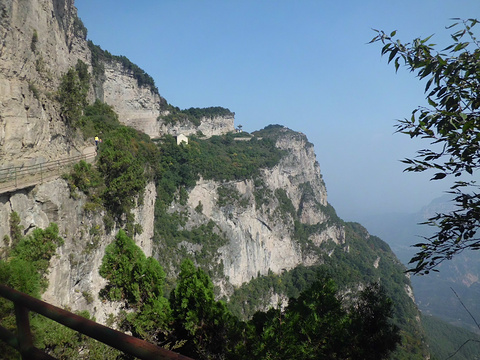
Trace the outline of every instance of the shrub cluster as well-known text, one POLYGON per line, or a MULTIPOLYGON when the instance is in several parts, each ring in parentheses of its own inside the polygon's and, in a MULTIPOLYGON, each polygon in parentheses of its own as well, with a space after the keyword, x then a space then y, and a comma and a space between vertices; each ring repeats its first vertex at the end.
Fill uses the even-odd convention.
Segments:
POLYGON ((140 249, 122 231, 107 249, 100 272, 109 282, 102 292, 102 296, 109 300, 122 301, 137 311, 124 314, 121 318, 122 329, 131 331, 135 335, 162 343, 175 344, 179 353, 198 359, 314 359, 318 358, 339 359, 385 359, 396 347, 400 340, 398 328, 391 323, 392 303, 386 296, 383 288, 376 284, 370 284, 358 296, 357 300, 349 304, 342 303, 333 280, 326 278, 318 278, 309 286, 299 293, 298 298, 291 298, 286 309, 271 309, 267 312, 258 312, 247 322, 242 321, 232 314, 224 302, 215 300, 213 285, 207 274, 187 258, 182 262, 175 288, 171 292, 168 299, 162 296, 165 275, 159 264, 152 258, 146 259, 140 249), (374 357, 371 349, 375 349, 374 357))

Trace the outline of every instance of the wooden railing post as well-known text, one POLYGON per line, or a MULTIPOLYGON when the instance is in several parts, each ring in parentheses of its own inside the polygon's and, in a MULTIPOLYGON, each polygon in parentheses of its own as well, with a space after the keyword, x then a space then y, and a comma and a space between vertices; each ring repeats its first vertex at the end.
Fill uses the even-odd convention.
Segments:
POLYGON ((34 347, 29 325, 28 312, 31 311, 42 315, 56 322, 66 326, 78 332, 101 342, 116 349, 140 359, 147 360, 155 359, 160 360, 193 360, 190 358, 149 343, 143 340, 130 336, 97 323, 93 321, 46 303, 1 284, 0 285, 0 296, 14 302, 17 326, 17 336, 11 334, 0 326, 0 338, 19 350, 22 356, 22 360, 55 360, 53 357, 34 347), (15 340, 19 346, 15 347, 15 340))
POLYGON ((29 319, 29 313, 28 309, 22 306, 17 303, 14 303, 15 312, 17 328, 17 336, 19 344, 19 350, 23 360, 27 360, 31 359, 31 353, 33 346, 32 335, 31 335, 29 319))

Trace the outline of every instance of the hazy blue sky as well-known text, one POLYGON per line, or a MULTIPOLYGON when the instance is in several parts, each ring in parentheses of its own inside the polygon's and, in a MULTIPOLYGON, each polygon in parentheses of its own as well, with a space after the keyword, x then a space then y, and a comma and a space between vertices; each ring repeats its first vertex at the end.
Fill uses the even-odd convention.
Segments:
POLYGON ((404 173, 400 159, 413 156, 416 150, 427 145, 393 132, 395 120, 410 117, 412 109, 425 104, 422 83, 402 67, 398 73, 381 57, 379 44, 367 44, 375 35, 371 28, 389 31, 396 30, 402 42, 434 34, 433 43, 448 44, 449 30, 445 29, 452 17, 480 18, 480 1, 476 0, 362 0, 128 0, 75 0, 79 15, 88 30, 88 38, 113 54, 126 56, 153 77, 161 95, 170 103, 181 108, 223 106, 236 113, 236 125, 241 124, 244 130, 251 132, 272 124, 281 124, 306 134, 314 146, 326 185, 330 202, 342 218, 353 221, 361 213, 400 212, 414 212, 449 188, 445 182, 430 182, 428 175, 404 173))

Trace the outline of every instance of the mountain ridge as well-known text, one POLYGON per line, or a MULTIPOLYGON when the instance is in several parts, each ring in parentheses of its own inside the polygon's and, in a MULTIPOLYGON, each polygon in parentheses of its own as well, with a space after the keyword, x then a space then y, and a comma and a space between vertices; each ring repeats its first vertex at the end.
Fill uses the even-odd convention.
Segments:
MULTIPOLYGON (((264 303, 259 305, 248 304, 251 312, 293 296, 329 264, 331 273, 343 286, 343 291, 352 297, 370 281, 385 282, 389 296, 398 296, 396 319, 402 327, 404 339, 403 354, 416 350, 418 359, 426 356, 420 325, 404 269, 384 242, 368 233, 360 224, 342 222, 328 203, 326 190, 313 147, 305 135, 277 125, 255 132, 249 141, 235 141, 233 112, 218 116, 202 116, 198 122, 182 115, 172 124, 167 116, 180 113, 147 84, 141 84, 134 72, 115 58, 100 59, 103 72, 86 40, 86 32, 71 1, 30 0, 24 9, 12 0, 3 3, 0 33, 6 35, 0 57, 0 83, 3 90, 0 94, 0 151, 2 168, 18 162, 58 159, 60 155, 77 153, 81 147, 93 142, 92 134, 86 137, 69 122, 56 93, 66 74, 71 70, 74 78, 77 64, 84 64, 93 78, 88 84, 85 101, 91 104, 97 99, 110 106, 120 124, 131 126, 149 136, 125 130, 115 122, 111 129, 104 128, 105 143, 100 146, 99 168, 111 169, 107 151, 124 150, 129 162, 123 171, 127 172, 142 151, 157 151, 150 139, 163 136, 156 145, 162 157, 149 164, 156 175, 141 173, 143 190, 128 195, 133 208, 114 219, 105 204, 99 204, 87 186, 80 186, 84 178, 69 180, 68 176, 27 189, 0 195, 0 237, 9 236, 11 214, 18 213, 25 235, 37 228, 46 228, 50 222, 56 222, 64 242, 50 263, 48 278, 50 284, 43 296, 46 301, 78 311, 87 310, 104 324, 129 304, 105 301, 98 296, 106 281, 98 272, 107 246, 120 228, 131 225, 134 240, 147 256, 152 255, 160 260, 172 279, 178 272, 179 261, 187 255, 209 272, 217 286, 217 297, 245 297, 237 291, 253 279, 260 279, 264 303), (190 135, 189 145, 177 145, 171 136, 181 132, 190 135), (287 278, 297 279, 291 284, 277 285, 287 278), (20 73, 15 70, 15 63, 25 63, 20 73), (272 160, 264 164, 259 160, 270 155, 272 160), (58 56, 47 57, 54 50, 58 56)), ((111 200, 122 204, 122 184, 109 194, 111 200)), ((9 243, 0 245, 1 250, 9 247, 9 243)))

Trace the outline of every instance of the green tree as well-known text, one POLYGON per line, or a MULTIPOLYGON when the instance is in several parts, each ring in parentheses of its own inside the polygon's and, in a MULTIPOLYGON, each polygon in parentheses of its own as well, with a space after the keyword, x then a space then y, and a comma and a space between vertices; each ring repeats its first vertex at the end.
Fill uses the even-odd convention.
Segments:
MULTIPOLYGON (((101 360, 112 360, 121 359, 124 354, 119 351, 78 332, 42 316, 36 316, 32 318, 32 325, 35 329, 35 346, 44 351, 48 354, 59 360, 92 360, 96 359, 101 360)), ((76 314, 95 321, 86 310, 76 314)))
POLYGON ((70 68, 62 77, 58 92, 58 98, 60 102, 62 115, 67 124, 75 126, 79 120, 82 113, 83 109, 87 104, 87 95, 89 87, 90 76, 88 72, 88 68, 86 64, 79 59, 75 68, 70 68))
POLYGON ((256 314, 253 319, 258 336, 261 340, 258 348, 257 358, 266 359, 317 359, 321 358, 330 359, 344 358, 343 354, 346 350, 347 330, 347 312, 343 310, 341 301, 337 297, 336 286, 332 280, 325 279, 314 282, 311 287, 300 295, 297 299, 292 298, 284 312, 278 309, 273 309, 265 314, 256 314))
POLYGON ((97 99, 92 105, 89 105, 84 108, 84 114, 79 121, 79 125, 84 135, 84 138, 91 138, 95 136, 100 136, 102 137, 112 131, 120 127, 121 125, 118 119, 118 116, 110 105, 104 103, 97 99))
POLYGON ((100 296, 111 301, 125 301, 129 308, 136 310, 125 314, 122 324, 122 329, 131 331, 134 335, 154 342, 159 338, 159 334, 167 330, 170 319, 170 313, 168 301, 163 295, 163 291, 165 280, 165 273, 157 261, 151 257, 147 258, 139 247, 135 245, 134 241, 127 236, 124 231, 120 230, 114 242, 107 246, 99 271, 100 275, 108 280, 107 286, 100 291, 100 296))
POLYGON ((396 348, 401 339, 399 333, 399 328, 389 320, 393 317, 393 302, 386 296, 385 291, 378 283, 374 283, 368 285, 360 294, 359 298, 350 310, 349 340, 350 344, 349 350, 353 359, 378 360, 387 358, 390 353, 396 348))
POLYGON ((104 201, 105 206, 115 218, 119 222, 124 222, 124 214, 129 222, 131 215, 131 210, 134 206, 137 197, 143 193, 149 177, 146 171, 149 160, 153 163, 155 158, 154 155, 149 156, 142 152, 143 146, 142 142, 135 130, 125 127, 121 127, 109 133, 105 141, 102 145, 98 161, 98 168, 104 177, 105 187, 102 197, 104 201))
POLYGON ((187 341, 178 351, 185 355, 198 359, 224 359, 226 354, 232 354, 241 340, 242 325, 229 311, 223 301, 215 301, 214 297, 213 284, 207 274, 201 268, 196 268, 191 260, 187 258, 182 262, 176 288, 170 294, 170 305, 174 318, 172 335, 174 341, 187 341))
MULTIPOLYGON (((40 283, 42 290, 46 290, 48 283, 46 276, 48 273, 48 269, 51 257, 55 254, 57 247, 63 245, 64 241, 58 234, 59 230, 57 224, 52 223, 45 229, 36 228, 31 235, 23 238, 13 250, 12 253, 13 261, 23 261, 31 265, 41 277, 41 281, 40 283)), ((20 290, 21 291, 29 293, 28 291, 20 290)))
POLYGON ((256 359, 298 359, 303 360, 312 359, 387 359, 400 341, 399 329, 390 322, 393 314, 392 301, 387 298, 379 285, 371 284, 366 287, 350 307, 346 306, 345 302, 339 294, 334 281, 328 278, 320 278, 296 298, 291 298, 285 310, 278 309, 271 309, 267 313, 259 312, 254 315, 250 323, 255 328, 255 336, 249 340, 253 342, 251 347, 256 359))
MULTIPOLYGON (((396 39, 396 31, 389 34, 379 30, 371 42, 381 42, 383 45, 381 53, 388 56, 388 62, 393 62, 397 71, 402 63, 420 79, 426 81, 425 92, 429 106, 414 109, 411 117, 400 121, 397 125, 398 132, 408 135, 412 138, 424 138, 431 142, 430 148, 418 151, 416 158, 403 160, 408 166, 405 171, 421 172, 431 170, 435 172, 431 180, 438 180, 446 178, 472 175, 480 166, 480 45, 473 31, 474 27, 478 22, 475 18, 454 23, 448 28, 462 27, 451 34, 452 44, 438 52, 430 41, 431 36, 424 39, 414 39, 412 43, 404 43, 396 39)), ((455 210, 450 213, 441 213, 429 219, 426 223, 439 228, 436 234, 415 245, 419 250, 409 263, 415 264, 410 271, 417 273, 427 273, 441 263, 466 249, 480 250, 480 239, 477 231, 480 225, 480 196, 476 183, 472 180, 456 180, 449 190, 454 196, 455 210)))
MULTIPOLYGON (((46 277, 50 260, 54 254, 57 247, 63 244, 63 240, 58 235, 58 226, 53 222, 47 229, 35 229, 32 234, 26 237, 21 236, 20 219, 17 213, 12 212, 10 219, 11 230, 14 241, 8 259, 5 261, 0 260, 0 283, 37 298, 39 298, 41 294, 46 288, 48 284, 46 277)), ((16 326, 13 303, 7 299, 0 298, 0 321, 3 327, 11 331, 15 331, 16 326)), ((5 358, 14 359, 19 358, 19 354, 4 343, 0 341, 0 351, 5 358)), ((42 320, 39 322, 32 323, 33 332, 36 337, 37 332, 37 326, 42 320)), ((45 318, 39 317, 44 320, 45 318)))

